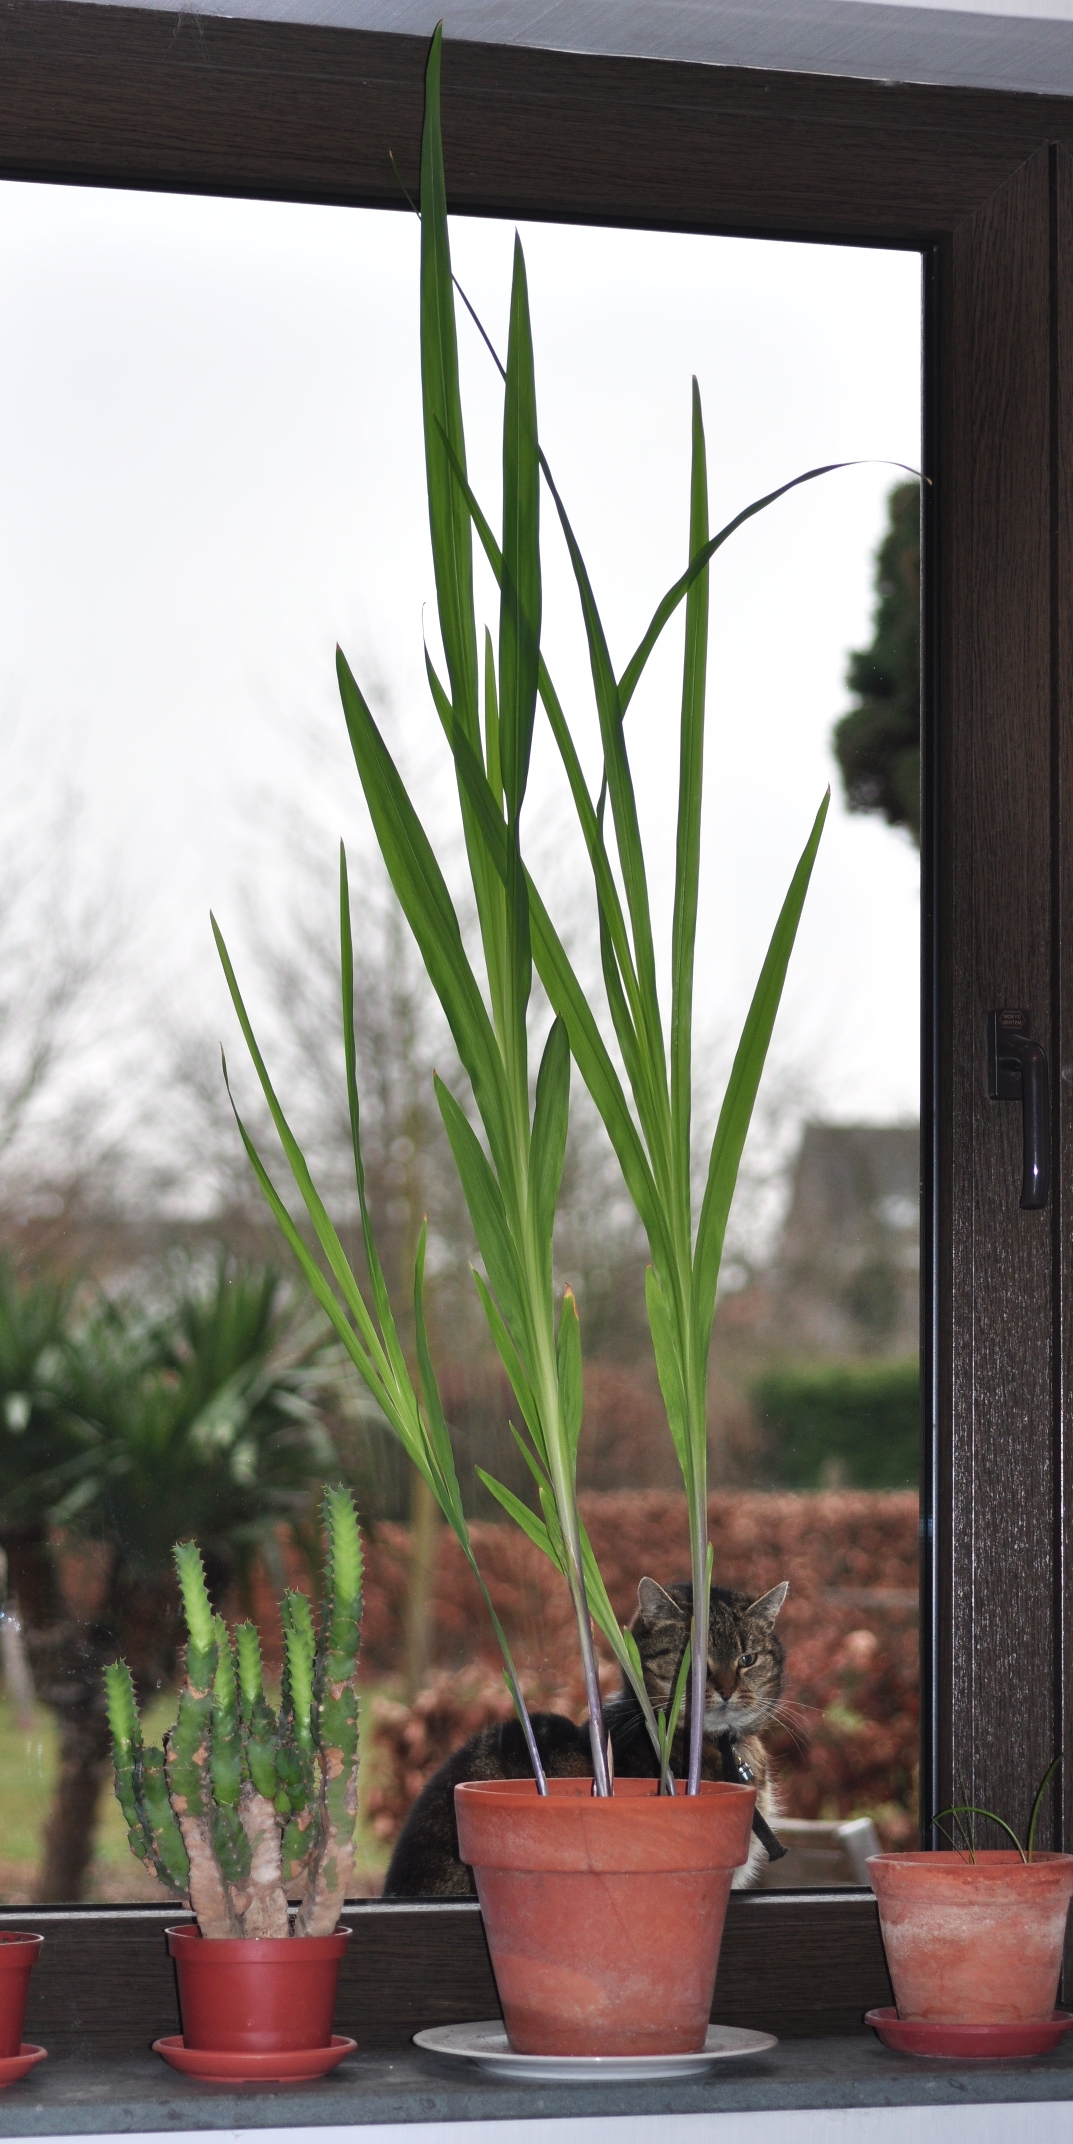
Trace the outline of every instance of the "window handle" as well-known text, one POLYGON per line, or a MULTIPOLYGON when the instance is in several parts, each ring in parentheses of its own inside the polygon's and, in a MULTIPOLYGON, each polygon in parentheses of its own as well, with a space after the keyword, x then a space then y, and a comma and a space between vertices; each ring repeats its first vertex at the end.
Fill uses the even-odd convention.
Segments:
POLYGON ((1022 1009, 1005 1009, 988 1014, 989 1079, 987 1088, 992 1099, 1022 1102, 1024 1155, 1021 1208, 1038 1211, 1048 1204, 1050 1184, 1050 1125, 1048 1068, 1043 1046, 1029 1037, 1030 1014, 1022 1009))

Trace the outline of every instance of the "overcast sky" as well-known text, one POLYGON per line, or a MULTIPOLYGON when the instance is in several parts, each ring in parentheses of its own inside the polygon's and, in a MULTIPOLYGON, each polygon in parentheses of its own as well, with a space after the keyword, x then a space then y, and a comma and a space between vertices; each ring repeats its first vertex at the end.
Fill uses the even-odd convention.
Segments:
MULTIPOLYGON (((129 986, 132 1027, 157 987, 231 1037, 206 919, 211 902, 241 951, 244 900, 281 912, 290 897, 275 830, 297 804, 330 855, 341 832, 357 849, 371 840, 335 697, 335 640, 370 689, 437 838, 452 844, 455 821, 444 747, 423 683, 422 628, 435 638, 433 588, 423 496, 417 351, 417 228, 412 215, 1 184, 0 255, 6 328, 0 343, 0 827, 50 822, 60 792, 81 797, 84 837, 76 867, 87 881, 117 880, 138 920, 142 986, 129 986)), ((534 320, 541 435, 585 551, 619 668, 686 555, 690 373, 700 377, 709 445, 713 522, 815 462, 869 457, 873 463, 808 485, 750 525, 721 555, 714 581, 698 1022, 720 1054, 736 1034, 783 891, 828 779, 836 794, 781 1020, 778 1058, 806 1079, 828 1117, 913 1117, 917 1104, 918 859, 904 836, 842 810, 828 739, 845 705, 846 652, 869 638, 873 556, 896 463, 919 460, 919 259, 913 254, 533 225, 524 229, 534 320)), ((668 929, 680 638, 672 633, 628 719, 663 932, 668 929)), ((538 733, 530 818, 552 905, 582 928, 588 896, 551 747, 538 733)), ((576 597, 548 514, 544 651, 593 764, 593 727, 576 597)), ((497 222, 454 225, 455 268, 496 339, 504 343, 513 230, 497 222)), ((472 467, 486 507, 497 518, 499 383, 469 325, 461 336, 472 467)))

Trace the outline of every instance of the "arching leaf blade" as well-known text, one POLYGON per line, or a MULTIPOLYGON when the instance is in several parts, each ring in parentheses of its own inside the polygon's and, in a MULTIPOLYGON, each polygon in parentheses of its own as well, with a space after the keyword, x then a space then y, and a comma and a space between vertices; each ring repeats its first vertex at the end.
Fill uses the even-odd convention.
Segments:
POLYGON ((830 800, 830 790, 822 802, 793 877, 773 933, 736 1054, 716 1130, 699 1224, 694 1260, 693 1295, 695 1332, 705 1339, 710 1333, 723 1240, 741 1157, 793 947, 830 800))

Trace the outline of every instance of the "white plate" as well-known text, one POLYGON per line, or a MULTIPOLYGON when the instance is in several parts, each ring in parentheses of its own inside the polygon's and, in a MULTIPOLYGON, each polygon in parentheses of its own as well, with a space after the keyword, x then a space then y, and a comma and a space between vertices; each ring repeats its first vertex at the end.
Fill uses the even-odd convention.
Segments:
POLYGON ((499 2019, 424 2030, 413 2036, 416 2045, 432 2053, 466 2061, 496 2078, 571 2082, 672 2080, 704 2075, 718 2061, 763 2053, 777 2045, 776 2037, 766 2033, 714 2025, 708 2029, 704 2048, 693 2053, 627 2056, 582 2056, 526 2055, 510 2049, 505 2028, 499 2019))

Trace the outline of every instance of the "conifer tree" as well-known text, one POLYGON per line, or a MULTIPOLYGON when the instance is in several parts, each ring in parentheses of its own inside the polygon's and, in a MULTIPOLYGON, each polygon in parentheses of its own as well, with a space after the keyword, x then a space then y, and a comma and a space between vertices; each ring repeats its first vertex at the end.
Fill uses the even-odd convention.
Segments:
POLYGON ((851 654, 846 681, 858 704, 837 722, 833 734, 834 750, 842 775, 848 809, 858 812, 881 812, 890 826, 907 828, 917 846, 920 839, 920 485, 915 481, 898 485, 888 499, 888 526, 876 557, 874 633, 870 647, 851 654))

